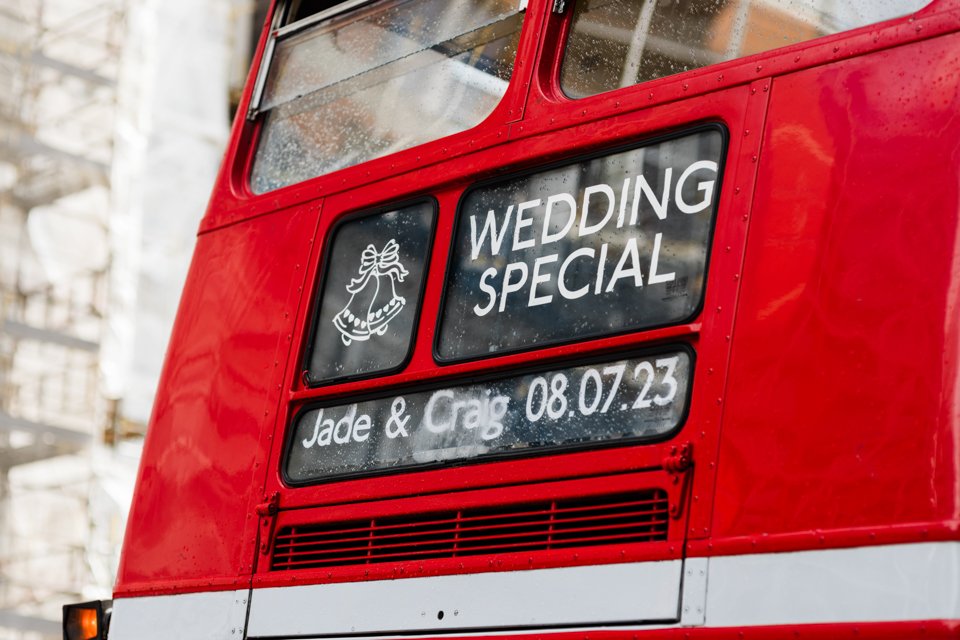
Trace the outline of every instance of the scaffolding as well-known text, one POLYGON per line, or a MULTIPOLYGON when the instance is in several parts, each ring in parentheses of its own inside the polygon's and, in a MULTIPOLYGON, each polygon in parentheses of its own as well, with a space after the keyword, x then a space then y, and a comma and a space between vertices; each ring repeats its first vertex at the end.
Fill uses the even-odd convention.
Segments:
POLYGON ((61 603, 108 595, 116 561, 114 547, 104 542, 121 531, 103 533, 104 526, 119 529, 119 518, 110 519, 110 466, 102 457, 117 454, 98 450, 106 439, 115 442, 122 425, 116 405, 101 392, 99 357, 108 301, 109 245, 109 191, 113 146, 118 66, 125 32, 125 0, 4 0, 0 5, 0 116, 0 638, 58 638, 61 603))
POLYGON ((253 23, 267 11, 264 0, 0 0, 0 161, 0 640, 60 639, 61 604, 110 597, 141 442, 167 336, 192 249, 195 231, 226 142, 231 102, 235 108, 258 29, 253 23))

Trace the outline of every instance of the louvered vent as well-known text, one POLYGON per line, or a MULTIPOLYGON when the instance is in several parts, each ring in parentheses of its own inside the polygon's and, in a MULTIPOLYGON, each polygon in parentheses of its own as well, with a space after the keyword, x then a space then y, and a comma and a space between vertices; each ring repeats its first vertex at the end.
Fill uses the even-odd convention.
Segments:
POLYGON ((641 492, 459 510, 357 521, 289 526, 281 528, 276 535, 271 569, 281 571, 349 565, 393 562, 595 546, 663 540, 667 537, 668 509, 667 493, 661 489, 641 492))

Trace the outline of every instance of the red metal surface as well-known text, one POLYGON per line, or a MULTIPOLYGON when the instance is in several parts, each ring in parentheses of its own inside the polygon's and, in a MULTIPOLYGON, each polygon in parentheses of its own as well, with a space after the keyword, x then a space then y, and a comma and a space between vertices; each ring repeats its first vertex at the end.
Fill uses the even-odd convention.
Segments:
POLYGON ((316 209, 304 207, 200 237, 171 341, 143 455, 134 503, 130 514, 116 590, 118 594, 148 591, 171 584, 213 583, 224 589, 249 580, 256 536, 254 506, 264 499, 258 480, 262 475, 280 393, 279 385, 290 342, 291 317, 295 314, 317 219, 316 209), (269 267, 261 259, 270 254, 269 267))
POLYGON ((958 518, 958 452, 957 338, 960 243, 958 209, 960 166, 959 37, 952 35, 788 75, 774 80, 744 268, 721 444, 713 534, 718 537, 952 520, 958 518))
MULTIPOLYGON (((276 491, 281 509, 275 522, 309 522, 334 509, 341 521, 376 505, 383 513, 408 513, 412 505, 457 506, 466 491, 487 491, 493 500, 534 499, 541 482, 585 483, 604 475, 661 477, 672 446, 692 442, 694 464, 680 536, 626 548, 630 559, 666 558, 699 555, 958 538, 960 507, 959 451, 960 193, 960 99, 960 0, 936 1, 917 15, 577 101, 564 98, 555 83, 566 19, 550 13, 549 1, 531 0, 513 80, 501 108, 474 130, 257 197, 244 186, 257 127, 238 119, 201 233, 156 399, 115 595, 156 594, 336 580, 362 580, 379 571, 420 575, 531 567, 527 553, 485 568, 462 557, 374 568, 270 574, 257 549, 275 523, 255 509, 276 491), (730 133, 703 311, 689 324, 443 367, 432 361, 433 333, 457 203, 464 189, 478 180, 652 137, 707 122, 722 123, 730 133), (307 401, 439 379, 456 380, 484 371, 671 342, 690 344, 697 354, 689 418, 673 441, 407 473, 291 489, 279 477, 283 438, 290 416, 307 401), (304 388, 298 371, 326 235, 342 215, 424 194, 436 196, 440 212, 416 345, 408 368, 395 375, 315 389, 304 388)), ((740 638, 772 638, 802 630, 803 637, 957 637, 955 622, 749 629, 740 638)), ((535 561, 549 567, 611 560, 595 549, 535 561)), ((730 637, 731 630, 684 629, 691 637, 730 637)), ((650 632, 650 637, 681 638, 678 630, 650 632)))
MULTIPOLYGON (((423 525, 436 527, 439 514, 458 513, 461 527, 464 513, 495 515, 497 511, 519 517, 529 504, 558 503, 572 509, 577 500, 599 502, 613 497, 655 490, 665 492, 666 505, 677 504, 685 487, 672 481, 671 473, 648 470, 638 473, 600 476, 543 483, 534 483, 506 488, 491 488, 381 501, 367 501, 316 508, 285 510, 278 517, 278 530, 329 525, 342 529, 338 523, 382 521, 397 522, 409 518, 423 525)), ((477 556, 449 554, 428 559, 397 558, 397 562, 360 565, 350 562, 316 571, 306 570, 292 580, 333 582, 386 579, 414 576, 446 575, 471 571, 501 571, 589 564, 602 564, 659 559, 675 559, 681 557, 685 532, 685 521, 669 518, 666 511, 661 514, 664 523, 662 541, 639 541, 624 536, 617 540, 595 540, 603 545, 584 544, 576 548, 536 549, 528 547, 503 548, 496 552, 477 556)), ((264 570, 257 573, 253 584, 260 586, 290 584, 290 574, 264 570)))
POLYGON ((480 507, 355 520, 288 525, 277 533, 270 565, 270 571, 281 571, 481 556, 548 551, 573 548, 618 547, 643 542, 666 540, 669 520, 667 493, 661 489, 590 497, 581 496, 511 505, 497 504, 480 507))

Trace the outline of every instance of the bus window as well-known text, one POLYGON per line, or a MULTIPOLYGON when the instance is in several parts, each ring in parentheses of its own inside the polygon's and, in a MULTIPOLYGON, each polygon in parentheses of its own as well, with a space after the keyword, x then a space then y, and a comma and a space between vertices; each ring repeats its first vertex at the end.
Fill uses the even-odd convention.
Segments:
POLYGON ((856 2, 837 2, 824 0, 577 0, 561 72, 561 86, 568 96, 579 98, 816 38, 908 14, 922 8, 930 0, 860 0, 856 2))
POLYGON ((480 186, 469 191, 461 201, 437 338, 437 357, 442 361, 458 361, 682 322, 696 314, 702 299, 710 235, 715 217, 724 134, 720 127, 714 126, 655 143, 480 186))
POLYGON ((390 396, 357 402, 327 405, 303 411, 297 417, 284 468, 288 481, 296 485, 340 475, 380 471, 505 454, 526 454, 563 447, 581 447, 607 442, 637 442, 661 437, 679 427, 685 415, 692 376, 691 355, 687 349, 674 348, 665 351, 566 368, 491 379, 484 382, 390 396))
POLYGON ((345 2, 328 9, 294 7, 293 19, 305 15, 304 19, 276 28, 268 47, 271 59, 265 62, 267 72, 256 93, 249 116, 264 119, 251 176, 251 187, 256 194, 266 192, 471 128, 488 116, 504 95, 513 67, 522 19, 516 0, 451 3, 443 0, 380 0, 366 3, 345 2))
POLYGON ((313 385, 389 371, 402 365, 409 352, 420 300, 431 239, 435 205, 430 201, 376 214, 352 218, 341 224, 334 232, 328 249, 319 309, 313 329, 312 347, 305 376, 308 383, 313 385))

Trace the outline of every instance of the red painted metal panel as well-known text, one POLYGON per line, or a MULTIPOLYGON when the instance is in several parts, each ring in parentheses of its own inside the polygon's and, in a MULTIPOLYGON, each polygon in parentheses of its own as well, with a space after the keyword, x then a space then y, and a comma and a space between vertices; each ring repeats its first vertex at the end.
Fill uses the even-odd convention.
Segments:
MULTIPOLYGON (((677 504, 687 489, 662 470, 470 491, 283 511, 277 516, 278 548, 270 559, 268 549, 263 551, 263 562, 254 578, 254 586, 279 586, 292 583, 341 582, 457 574, 465 572, 501 571, 681 558, 685 531, 684 511, 674 516, 665 508, 677 504), (332 545, 329 553, 355 554, 361 549, 350 540, 369 532, 368 549, 386 551, 380 544, 390 545, 390 531, 401 531, 400 542, 413 534, 428 557, 396 557, 394 562, 359 563, 356 558, 323 568, 306 566, 293 574, 275 570, 283 558, 283 536, 288 531, 326 530, 325 539, 340 534, 346 542, 341 546, 332 545), (548 526, 570 526, 577 513, 583 513, 585 521, 603 529, 604 522, 622 525, 623 510, 634 510, 633 520, 654 523, 654 534, 646 540, 621 536, 618 540, 598 539, 573 547, 564 544, 562 538, 556 548, 544 549, 542 519, 546 513, 548 526), (487 528, 483 539, 496 540, 504 545, 494 553, 453 553, 450 549, 451 532, 481 534, 476 526, 487 528), (628 500, 625 496, 642 496, 643 500, 628 500), (511 549, 511 542, 518 542, 522 545, 511 549), (646 502, 652 494, 657 500, 646 502), (382 541, 373 537, 383 535, 382 541)), ((584 533, 570 530, 561 536, 584 533)))
POLYGON ((947 36, 778 78, 774 82, 762 152, 745 265, 722 438, 714 527, 717 537, 875 526, 956 519, 960 511, 957 460, 958 409, 957 346, 960 245, 960 117, 960 36, 947 36))
POLYGON ((275 407, 280 395, 279 386, 290 343, 290 331, 317 222, 316 208, 306 207, 280 213, 200 237, 173 333, 147 437, 117 581, 117 593, 148 590, 172 581, 189 587, 193 580, 226 588, 249 578, 256 532, 250 521, 254 502, 260 500, 260 483, 274 424, 275 407))
MULTIPOLYGON (((471 131, 257 197, 244 186, 257 128, 239 118, 201 232, 152 419, 117 585, 117 595, 225 589, 249 585, 258 548, 275 520, 258 520, 254 507, 278 491, 282 517, 308 520, 324 508, 354 512, 375 500, 400 514, 414 500, 448 507, 465 489, 507 493, 526 483, 584 480, 605 474, 660 475, 673 446, 692 442, 695 462, 684 535, 648 547, 654 555, 630 548, 631 558, 678 557, 684 537, 691 555, 956 538, 960 507, 957 464, 960 256, 957 218, 960 37, 942 35, 960 29, 960 0, 941 0, 911 17, 581 100, 567 100, 554 80, 567 18, 553 15, 546 0, 531 0, 513 82, 499 110, 471 131), (730 135, 703 311, 688 324, 441 367, 433 361, 434 326, 457 204, 464 189, 479 180, 623 145, 708 122, 725 125, 730 135), (688 343, 697 353, 689 420, 677 436, 666 442, 338 482, 293 490, 283 485, 279 473, 283 435, 292 414, 308 401, 442 379, 455 380, 486 371, 670 343, 688 343), (436 235, 414 354, 402 373, 317 389, 306 389, 298 375, 318 270, 329 229, 345 214, 426 194, 439 200, 436 235)), ((929 638, 957 632, 955 623, 858 626, 864 637, 903 637, 925 629, 929 638)), ((855 633, 850 626, 803 627, 803 635, 830 637, 855 633)), ((434 560, 433 574, 463 571, 456 560, 434 560)), ((794 628, 750 629, 745 637, 778 637, 794 628)), ((702 637, 728 637, 729 630, 684 630, 702 637)), ((305 574, 294 581, 335 580, 326 573, 305 574)), ((583 564, 584 558, 551 559, 549 565, 583 564)), ((259 572, 257 584, 281 583, 259 572)), ((344 571, 336 579, 363 579, 344 571)))
MULTIPOLYGON (((690 536, 708 535, 711 503, 701 497, 712 494, 717 432, 722 407, 715 399, 722 397, 738 282, 747 225, 746 214, 756 166, 759 136, 742 135, 745 130, 760 131, 770 83, 762 82, 635 113, 618 114, 603 120, 504 144, 437 167, 435 171, 386 178, 380 182, 326 198, 316 241, 322 254, 325 237, 342 216, 367 208, 428 193, 438 198, 437 236, 423 303, 423 317, 410 363, 402 373, 308 390, 296 373, 311 319, 309 306, 303 306, 295 335, 300 337, 291 356, 286 383, 291 390, 289 408, 281 408, 280 423, 285 424, 306 401, 413 385, 425 380, 456 379, 489 369, 505 372, 527 364, 562 360, 588 353, 619 353, 639 345, 689 343, 698 351, 692 402, 686 426, 667 443, 548 456, 430 471, 398 473, 389 477, 349 480, 289 490, 279 476, 282 450, 274 448, 266 492, 280 491, 282 509, 436 493, 473 487, 498 486, 660 467, 672 446, 689 441, 695 444, 696 469, 693 486, 690 536), (460 194, 472 183, 502 172, 504 166, 517 170, 620 145, 636 143, 669 130, 704 122, 722 122, 731 132, 718 217, 713 250, 703 316, 690 324, 440 367, 432 359, 434 320, 442 293, 446 254, 460 194)), ((311 272, 310 281, 317 282, 317 273, 311 272)))

